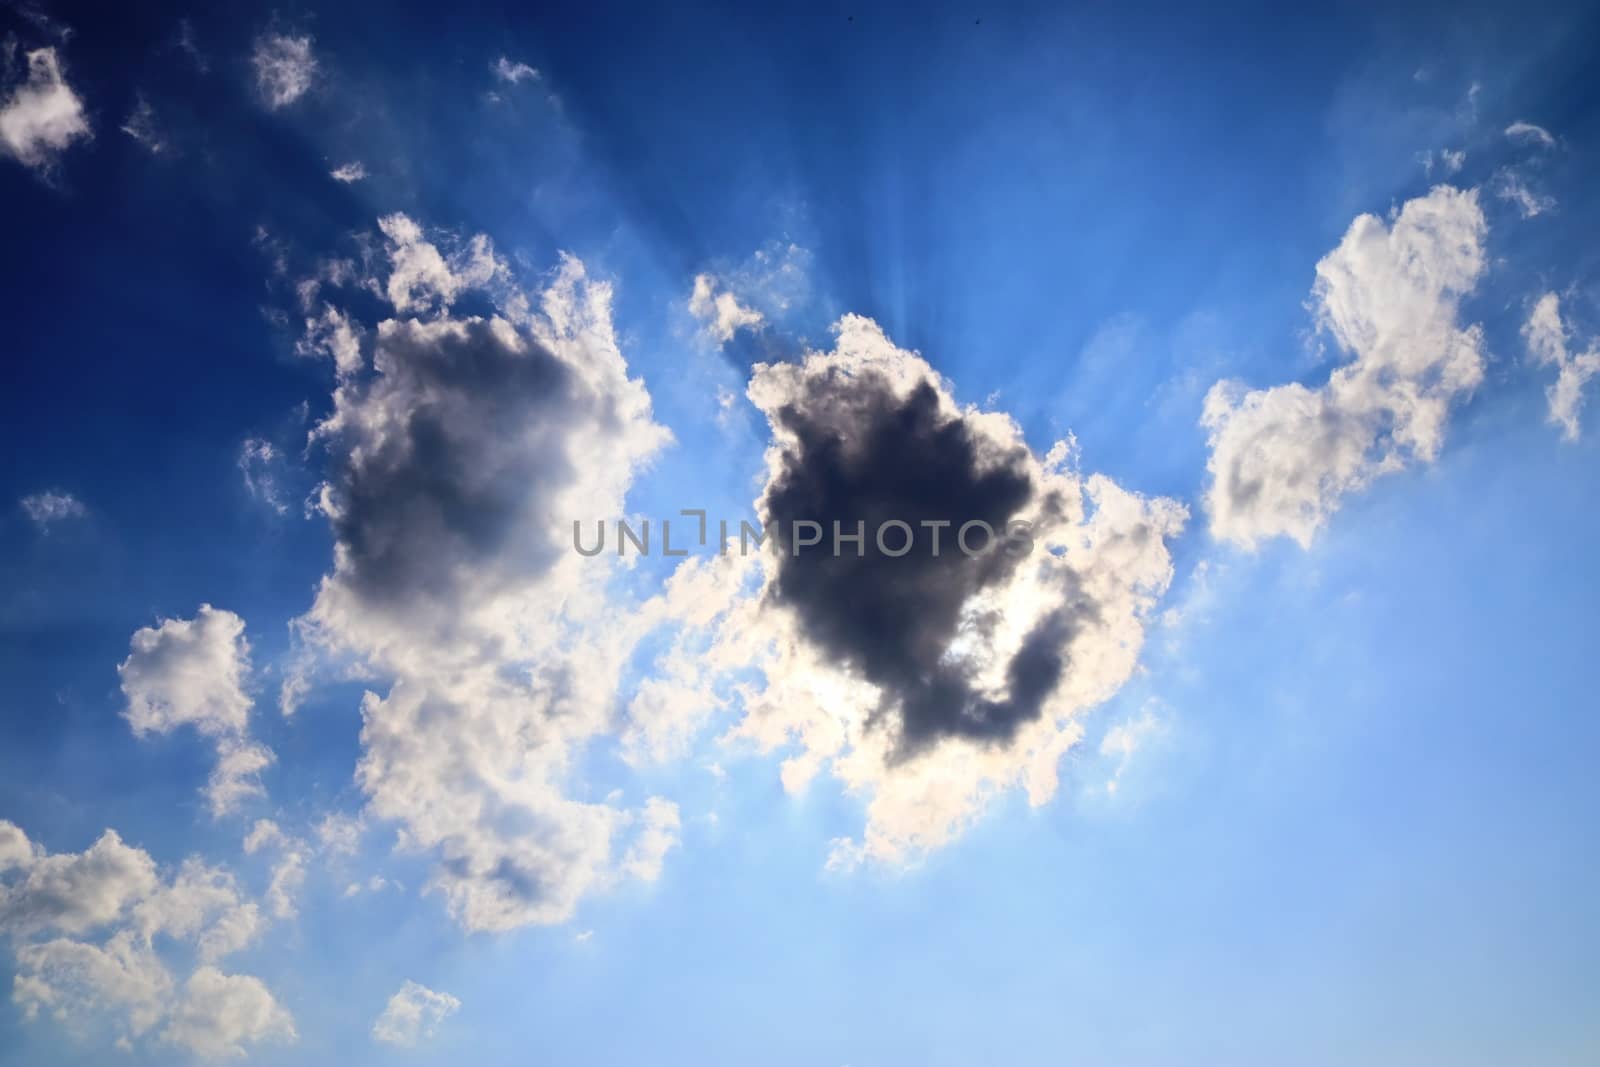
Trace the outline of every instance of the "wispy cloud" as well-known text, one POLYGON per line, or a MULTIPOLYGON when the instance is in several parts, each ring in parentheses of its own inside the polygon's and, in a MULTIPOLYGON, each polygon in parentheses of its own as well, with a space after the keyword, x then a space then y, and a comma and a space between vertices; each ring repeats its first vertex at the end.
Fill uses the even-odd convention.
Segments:
POLYGON ((522 62, 513 62, 507 57, 501 56, 491 65, 491 69, 495 76, 501 81, 514 85, 527 81, 539 80, 541 76, 538 70, 522 62))
POLYGON ((1519 120, 1508 125, 1504 132, 1507 137, 1513 140, 1546 148, 1555 147, 1556 139, 1549 131, 1542 127, 1528 122, 1519 120))
POLYGON ((56 490, 51 490, 22 497, 18 504, 31 520, 43 530, 58 522, 85 517, 87 508, 72 493, 56 490))
POLYGON ((291 104, 306 94, 311 88, 320 66, 313 52, 313 39, 309 36, 291 36, 273 33, 258 37, 254 44, 251 60, 259 93, 269 108, 276 110, 291 104))

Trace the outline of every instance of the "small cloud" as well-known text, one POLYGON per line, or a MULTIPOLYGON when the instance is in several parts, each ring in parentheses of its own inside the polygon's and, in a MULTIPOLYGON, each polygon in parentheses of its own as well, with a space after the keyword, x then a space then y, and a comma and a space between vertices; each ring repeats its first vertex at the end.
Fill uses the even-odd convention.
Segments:
POLYGON ((74 142, 91 136, 82 101, 65 81, 55 48, 41 48, 27 53, 28 73, 26 79, 0 104, 0 151, 11 156, 30 169, 41 170, 49 168, 60 154, 74 142))
POLYGON ((272 751, 248 738, 248 718, 253 702, 246 688, 252 668, 243 618, 203 603, 194 619, 161 619, 156 626, 141 628, 131 638, 129 655, 117 668, 126 706, 122 714, 138 738, 168 734, 186 725, 216 745, 216 763, 204 792, 214 818, 235 811, 244 800, 265 794, 259 775, 275 761, 272 751))
POLYGON ((350 882, 342 894, 347 899, 360 895, 364 892, 371 893, 377 893, 389 888, 394 884, 383 877, 375 874, 364 885, 358 881, 350 882))
POLYGON ((354 816, 334 812, 327 815, 316 827, 316 833, 319 841, 324 849, 332 855, 355 855, 359 849, 361 839, 366 829, 365 821, 360 815, 354 816))
POLYGON ((688 305, 688 312, 703 323, 706 336, 726 346, 740 330, 760 331, 771 322, 782 321, 795 307, 805 302, 810 296, 810 252, 788 240, 773 240, 755 251, 742 263, 701 272, 695 276, 688 305))
POLYGON ((1569 342, 1570 331, 1562 319, 1558 294, 1551 292, 1541 297, 1523 328, 1522 333, 1530 351, 1540 363, 1557 369, 1558 379, 1547 388, 1548 421, 1561 427, 1564 441, 1576 442, 1581 432, 1580 414, 1585 402, 1584 391, 1588 382, 1600 372, 1600 343, 1593 342, 1581 353, 1572 352, 1569 342))
POLYGON ((369 175, 363 163, 359 161, 354 161, 339 166, 330 172, 330 177, 339 182, 348 184, 363 180, 369 175))
POLYGON ((732 424, 738 410, 737 405, 739 394, 735 391, 723 385, 717 385, 715 395, 717 406, 716 421, 719 426, 726 427, 732 424))
POLYGON ((1504 132, 1507 137, 1513 140, 1543 148, 1553 148, 1556 144, 1556 139, 1549 131, 1540 126, 1519 120, 1509 125, 1504 132))
POLYGON ((51 490, 23 497, 19 502, 20 507, 41 530, 48 529, 52 524, 65 520, 83 518, 87 513, 85 506, 70 493, 51 490))
POLYGON ((577 943, 586 943, 592 939, 594 932, 592 929, 587 929, 574 935, 574 941, 577 943))
POLYGON ((703 273, 696 276, 688 305, 689 314, 702 321, 706 333, 720 344, 730 341, 738 330, 759 328, 765 320, 760 311, 740 303, 733 293, 724 288, 714 275, 703 273))
POLYGON ((175 42, 177 48, 188 56, 194 65, 196 70, 203 74, 209 72, 209 60, 199 47, 194 32, 192 24, 188 18, 181 18, 178 22, 178 29, 175 42))
POLYGON ((312 39, 309 35, 296 37, 279 34, 267 34, 256 39, 251 59, 255 71, 258 90, 269 109, 276 110, 289 105, 304 95, 311 87, 318 70, 318 63, 312 52, 312 39))
POLYGON ((160 154, 168 147, 156 125, 153 109, 147 100, 140 96, 137 100, 135 106, 119 129, 153 154, 160 154))
POLYGON ((1437 172, 1440 176, 1453 176, 1461 170, 1466 160, 1466 153, 1462 150, 1441 149, 1435 152, 1426 152, 1419 154, 1426 174, 1431 177, 1437 172))
POLYGON ((1101 756, 1115 761, 1114 769, 1104 788, 1107 795, 1115 795, 1119 788, 1121 779, 1135 754, 1154 736, 1161 731, 1161 723, 1148 704, 1138 715, 1115 725, 1107 731, 1100 744, 1099 751, 1101 756))
POLYGON ((282 455, 270 442, 259 438, 248 438, 243 442, 237 464, 248 493, 280 516, 287 514, 288 506, 281 484, 281 476, 284 464, 282 455))
POLYGON ((432 1037, 441 1023, 460 1009, 461 1001, 450 994, 435 991, 408 979, 401 988, 389 1001, 383 1012, 374 1023, 371 1032, 374 1041, 408 1048, 432 1037))
POLYGON ((1554 197, 1534 192, 1516 173, 1509 171, 1502 171, 1495 184, 1495 193, 1501 199, 1507 201, 1516 207, 1522 218, 1529 219, 1551 211, 1558 205, 1554 197))
POLYGON ((500 56, 491 66, 491 70, 498 79, 509 84, 515 85, 525 81, 539 80, 541 76, 538 70, 522 62, 513 62, 504 56, 500 56))

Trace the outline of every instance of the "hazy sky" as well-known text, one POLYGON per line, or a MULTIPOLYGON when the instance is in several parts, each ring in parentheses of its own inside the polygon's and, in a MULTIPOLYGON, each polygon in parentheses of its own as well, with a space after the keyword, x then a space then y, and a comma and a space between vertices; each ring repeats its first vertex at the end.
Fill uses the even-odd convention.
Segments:
POLYGON ((0 978, 0 1063, 527 1064, 1582 1064, 1600 1060, 1594 589, 1600 588, 1600 257, 1592 192, 1600 151, 1594 7, 1353 5, 1314 15, 1177 9, 661 7, 537 12, 515 5, 171 7, 13 4, 0 14, 0 443, 0 978), (863 553, 796 555, 794 521, 868 523, 863 553), (1031 529, 1031 552, 952 553, 954 530, 972 518, 1031 529), (718 555, 681 510, 768 526, 764 551, 718 555), (875 527, 949 522, 943 556, 880 549, 875 527), (652 525, 651 553, 617 556, 615 521, 652 525), (608 526, 606 552, 574 552, 572 522, 608 526))

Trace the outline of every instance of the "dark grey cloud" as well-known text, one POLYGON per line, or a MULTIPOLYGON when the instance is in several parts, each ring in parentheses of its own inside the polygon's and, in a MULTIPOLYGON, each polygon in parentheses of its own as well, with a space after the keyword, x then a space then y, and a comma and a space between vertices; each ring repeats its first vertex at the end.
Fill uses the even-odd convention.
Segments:
MULTIPOLYGON (((770 413, 786 441, 781 468, 769 482, 762 509, 778 551, 777 573, 767 589, 770 599, 793 610, 807 636, 837 665, 873 683, 884 693, 878 721, 895 732, 895 754, 903 759, 946 737, 1005 742, 1037 715, 1067 668, 1066 649, 1091 604, 1080 594, 1041 618, 1006 667, 1008 694, 997 700, 979 691, 965 666, 946 655, 962 624, 963 607, 975 593, 1006 583, 1025 556, 1021 543, 1004 541, 1010 522, 1056 511, 1055 501, 1040 498, 1031 455, 1021 446, 1000 447, 961 416, 943 408, 935 384, 925 380, 902 396, 884 376, 871 372, 809 377, 802 392, 770 413), (908 523, 917 536, 911 552, 885 555, 873 534, 891 519, 908 523), (957 548, 957 531, 977 519, 1000 534, 990 550, 972 558, 957 548), (833 522, 849 533, 862 521, 867 535, 861 555, 852 544, 833 554, 833 522), (823 545, 795 548, 795 522, 818 521, 825 531, 823 545), (922 523, 942 523, 939 555, 933 552, 933 531, 922 523)), ((894 531, 884 539, 891 552, 901 549, 902 532, 894 531)), ((984 540, 975 530, 972 548, 984 540)))
POLYGON ((489 319, 467 319, 435 325, 406 320, 388 325, 380 342, 379 374, 348 386, 340 405, 346 416, 332 437, 341 456, 332 483, 336 510, 331 521, 341 549, 341 578, 370 606, 400 606, 415 600, 447 601, 486 577, 482 568, 491 562, 497 578, 535 575, 549 567, 559 547, 535 535, 542 527, 539 505, 575 478, 568 440, 575 419, 592 420, 595 397, 575 388, 571 368, 537 343, 496 328, 489 319))
MULTIPOLYGON (((627 640, 609 627, 607 561, 584 560, 570 550, 571 521, 575 516, 619 515, 633 475, 670 436, 651 416, 650 397, 616 346, 609 285, 588 279, 581 261, 565 256, 544 290, 522 292, 485 236, 437 247, 420 224, 398 214, 379 221, 391 270, 362 284, 385 297, 396 315, 367 328, 360 352, 339 362, 333 410, 314 431, 329 453, 322 501, 335 541, 334 565, 297 627, 309 651, 284 682, 283 706, 302 699, 325 654, 356 659, 376 679, 390 679, 387 696, 364 695, 358 780, 371 818, 393 821, 408 844, 437 858, 429 886, 443 894, 453 918, 471 930, 500 930, 567 919, 583 896, 627 878, 653 878, 659 870, 636 859, 642 841, 658 856, 675 843, 676 808, 652 798, 638 812, 565 795, 572 754, 611 720, 627 640)), ((342 304, 351 287, 339 285, 324 297, 342 304)))

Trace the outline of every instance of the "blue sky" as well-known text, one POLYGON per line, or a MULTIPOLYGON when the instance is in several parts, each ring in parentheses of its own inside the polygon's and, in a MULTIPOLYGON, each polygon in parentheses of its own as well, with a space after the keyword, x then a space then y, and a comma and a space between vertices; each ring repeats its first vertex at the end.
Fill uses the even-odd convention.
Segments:
POLYGON ((1536 5, 1367 6, 1273 19, 1245 10, 819 9, 776 15, 735 7, 540 12, 471 4, 452 7, 7 7, 0 33, 0 184, 6 383, 0 398, 0 877, 0 1063, 648 1063, 1582 1064, 1600 1059, 1593 639, 1600 473, 1590 400, 1600 359, 1595 9, 1536 5), (786 567, 782 559, 580 559, 560 536, 572 519, 785 518, 783 487, 823 494, 831 433, 852 486, 983 485, 908 431, 920 382, 939 426, 1027 484, 1050 551, 969 590, 786 567), (988 715, 941 726, 900 666, 924 620, 959 607, 968 621, 918 668, 990 699, 988 715), (1043 698, 1021 698, 1019 642, 1066 617, 1043 698), (864 611, 901 620, 840 651, 864 611))

